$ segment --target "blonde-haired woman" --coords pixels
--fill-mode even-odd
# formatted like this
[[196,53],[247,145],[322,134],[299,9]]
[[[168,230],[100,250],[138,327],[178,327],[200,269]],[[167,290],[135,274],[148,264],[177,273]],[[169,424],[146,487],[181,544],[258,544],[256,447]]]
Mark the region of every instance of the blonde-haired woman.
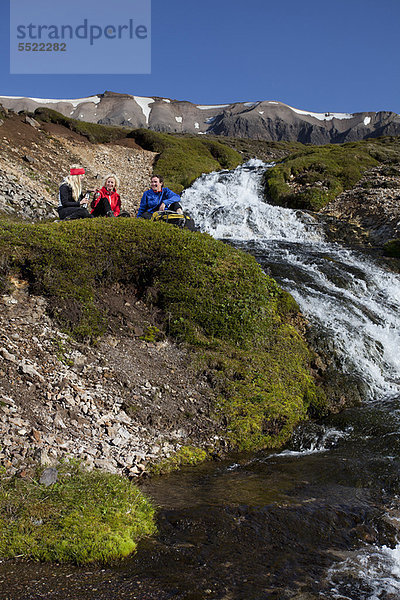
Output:
[[70,169],[70,174],[66,176],[59,189],[59,201],[58,212],[61,220],[68,219],[92,218],[86,207],[88,202],[88,196],[82,190],[82,181],[85,175],[85,169],[79,165],[72,165]]
[[91,204],[92,209],[91,213],[93,217],[99,217],[103,216],[108,217],[116,217],[120,216],[127,217],[131,216],[125,211],[121,211],[121,200],[117,190],[119,186],[119,178],[114,174],[110,174],[105,177],[102,188],[95,193],[94,198]]

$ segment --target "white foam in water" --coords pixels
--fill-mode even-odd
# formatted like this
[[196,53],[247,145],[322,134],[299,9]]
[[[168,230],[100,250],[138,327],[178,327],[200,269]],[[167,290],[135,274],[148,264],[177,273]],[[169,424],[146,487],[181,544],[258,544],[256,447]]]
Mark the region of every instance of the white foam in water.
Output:
[[245,165],[230,172],[217,172],[206,175],[196,180],[192,186],[183,193],[182,199],[186,209],[191,215],[202,230],[219,239],[247,240],[262,239],[271,239],[291,241],[304,240],[318,240],[322,239],[318,226],[312,217],[303,214],[304,223],[297,217],[295,211],[270,205],[262,201],[260,191],[260,178],[268,166],[258,159],[252,159]]
[[[297,286],[287,279],[287,288],[298,302],[304,313],[310,316],[314,322],[329,331],[336,349],[342,357],[344,370],[350,372],[356,369],[370,388],[372,395],[394,393],[398,393],[400,386],[400,355],[398,351],[400,347],[400,280],[398,276],[387,272],[370,262],[346,251],[331,247],[326,249],[330,252],[329,261],[335,256],[347,275],[346,287],[335,282],[335,278],[329,277],[314,264],[309,266],[309,272],[313,273],[314,289],[303,286]],[[351,274],[350,269],[355,269],[359,272],[358,276]]]
[[[328,581],[331,587],[329,593],[320,593],[321,598],[332,600],[353,600],[358,597],[367,600],[380,600],[384,598],[400,598],[400,544],[394,548],[370,546],[364,548],[360,551],[349,554],[348,558],[332,567],[328,572]],[[359,595],[361,587],[363,595]]]
[[399,394],[400,387],[400,277],[381,268],[368,259],[335,244],[325,242],[320,226],[315,218],[301,211],[272,206],[263,199],[260,185],[263,172],[270,166],[254,159],[234,170],[206,175],[196,181],[193,186],[184,192],[183,203],[200,228],[218,239],[255,243],[271,261],[285,268],[281,283],[295,298],[309,320],[327,332],[341,361],[343,370],[358,375],[367,385],[371,396]]
[[343,439],[349,437],[351,431],[342,431],[331,428],[328,428],[320,439],[316,437],[310,443],[308,448],[301,449],[297,451],[293,450],[285,450],[281,452],[272,454],[267,457],[267,459],[274,457],[291,457],[322,453],[332,449],[340,439]]

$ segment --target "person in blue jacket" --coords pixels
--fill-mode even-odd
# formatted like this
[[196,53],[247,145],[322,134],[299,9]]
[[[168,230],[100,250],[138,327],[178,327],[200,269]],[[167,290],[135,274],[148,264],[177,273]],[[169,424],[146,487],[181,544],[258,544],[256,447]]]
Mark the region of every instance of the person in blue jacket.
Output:
[[175,193],[168,188],[163,186],[164,180],[162,176],[158,175],[153,175],[151,178],[151,188],[145,191],[142,197],[137,215],[137,218],[151,219],[153,213],[157,211],[171,210],[182,214],[183,212],[180,203],[180,196]]

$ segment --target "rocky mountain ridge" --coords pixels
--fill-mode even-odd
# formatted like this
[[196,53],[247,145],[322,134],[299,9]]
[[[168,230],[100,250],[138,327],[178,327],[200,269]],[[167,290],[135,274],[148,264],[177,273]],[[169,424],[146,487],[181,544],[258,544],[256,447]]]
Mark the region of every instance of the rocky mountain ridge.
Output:
[[400,115],[389,111],[350,113],[336,113],[332,112],[320,113],[297,109],[277,101],[238,102],[220,105],[197,105],[190,102],[157,97],[143,97],[107,91],[87,98],[73,99],[47,99],[20,97],[0,96],[0,103],[5,107],[18,112],[22,110],[32,112],[39,107],[47,107],[52,108],[66,116],[94,123],[123,126],[133,128],[148,128],[159,132],[186,133],[202,135],[206,134],[274,141],[297,141],[308,144],[340,143],[387,135],[400,135]]

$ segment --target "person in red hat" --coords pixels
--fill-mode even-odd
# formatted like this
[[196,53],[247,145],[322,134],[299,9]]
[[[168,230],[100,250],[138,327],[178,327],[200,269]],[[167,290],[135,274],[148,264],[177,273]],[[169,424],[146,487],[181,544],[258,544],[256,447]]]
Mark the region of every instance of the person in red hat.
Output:
[[86,218],[90,218],[93,216],[87,211],[88,195],[82,191],[82,181],[85,175],[85,169],[79,165],[72,165],[70,169],[70,174],[66,176],[59,189],[59,201],[58,212],[61,220],[69,219],[67,220]]

